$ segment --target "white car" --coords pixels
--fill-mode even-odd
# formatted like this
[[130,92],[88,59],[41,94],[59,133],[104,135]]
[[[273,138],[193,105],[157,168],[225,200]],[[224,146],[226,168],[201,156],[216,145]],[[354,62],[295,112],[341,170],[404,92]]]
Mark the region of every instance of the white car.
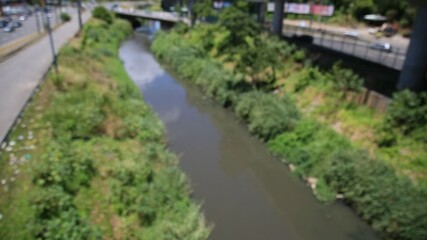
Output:
[[302,28],[307,28],[308,26],[307,27],[307,22],[305,21],[300,21],[299,23],[299,27]]
[[352,30],[344,32],[344,35],[347,37],[354,38],[358,38],[359,35],[358,31],[354,30]]
[[388,52],[388,53],[392,52],[392,47],[390,43],[382,42],[374,42],[369,45],[369,48],[381,51]]

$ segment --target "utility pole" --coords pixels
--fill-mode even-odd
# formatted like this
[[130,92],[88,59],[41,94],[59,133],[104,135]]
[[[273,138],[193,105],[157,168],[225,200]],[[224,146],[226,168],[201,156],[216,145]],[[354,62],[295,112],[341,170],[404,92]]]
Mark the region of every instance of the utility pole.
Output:
[[82,21],[81,14],[81,0],[77,0],[77,4],[78,16],[79,28],[81,32],[83,27]]
[[0,0],[0,17],[3,17],[4,13],[3,15],[3,0]]
[[284,9],[284,0],[275,0],[275,6],[273,20],[273,24],[272,28],[273,34],[274,34],[280,37],[282,36],[283,23]]
[[197,16],[194,7],[196,0],[189,0],[189,4],[190,16],[191,25],[192,27],[195,26],[196,20],[197,20]]
[[46,23],[49,37],[51,50],[53,57],[53,63],[56,75],[57,73],[58,75],[58,68],[57,57],[55,49],[54,42],[52,34],[52,32],[50,24],[50,20],[47,14],[48,10],[48,9],[45,3],[45,0],[40,0],[40,4],[44,13],[46,19]]
[[310,29],[312,26],[314,15],[314,0],[311,0],[310,9],[311,16],[310,19]]

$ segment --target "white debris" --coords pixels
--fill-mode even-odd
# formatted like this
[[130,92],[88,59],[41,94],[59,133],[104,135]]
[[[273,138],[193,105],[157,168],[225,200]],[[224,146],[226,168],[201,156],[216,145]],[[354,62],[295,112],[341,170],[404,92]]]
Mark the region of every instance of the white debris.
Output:
[[14,149],[10,146],[7,146],[5,149],[5,151],[9,152],[13,150]]
[[291,164],[289,164],[289,168],[291,172],[294,172],[296,169],[295,165]]
[[3,218],[3,216],[0,212],[0,222]]
[[2,185],[4,185],[8,182],[7,181],[6,179],[2,179],[1,182]]
[[15,147],[16,142],[14,141],[10,141],[8,145],[13,147],[14,145]]
[[308,176],[307,181],[309,185],[313,190],[316,189],[317,184],[318,180],[318,179],[313,177],[309,177]]
[[31,146],[27,146],[21,147],[21,150],[32,150],[36,149],[35,145],[29,145]]
[[342,194],[337,194],[336,197],[336,199],[344,199],[344,195]]
[[21,125],[22,128],[26,128],[26,124],[24,123],[22,124]]
[[10,180],[10,182],[14,182],[16,180],[15,177],[11,177]]
[[15,176],[19,174],[20,172],[19,168],[18,170],[17,168],[14,172],[14,174]]
[[21,141],[25,139],[23,135],[19,135],[18,138],[18,140],[22,140]]
[[1,149],[3,150],[6,146],[7,145],[6,142],[3,142],[1,145]]

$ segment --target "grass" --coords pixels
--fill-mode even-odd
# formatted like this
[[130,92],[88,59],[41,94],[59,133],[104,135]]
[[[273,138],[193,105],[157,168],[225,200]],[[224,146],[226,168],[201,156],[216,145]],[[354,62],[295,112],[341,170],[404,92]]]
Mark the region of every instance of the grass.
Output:
[[179,170],[177,157],[167,150],[163,136],[164,130],[158,118],[142,100],[140,92],[127,75],[118,56],[119,43],[131,32],[130,23],[115,19],[112,24],[107,24],[101,20],[93,19],[87,23],[81,36],[74,39],[59,52],[59,76],[50,71],[40,90],[26,108],[12,131],[7,144],[0,152],[0,179],[3,180],[0,191],[0,239],[207,239],[210,231],[200,211],[200,206],[190,199],[191,190],[185,175]]

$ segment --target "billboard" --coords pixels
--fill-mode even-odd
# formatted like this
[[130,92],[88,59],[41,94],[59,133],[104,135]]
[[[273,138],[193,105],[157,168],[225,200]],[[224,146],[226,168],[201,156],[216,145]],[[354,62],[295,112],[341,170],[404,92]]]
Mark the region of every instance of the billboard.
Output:
[[291,3],[285,3],[285,5],[284,9],[285,13],[306,14],[310,14],[310,4]]
[[332,5],[313,5],[312,11],[314,15],[331,16],[333,15],[334,10],[334,6]]
[[[285,13],[304,14],[310,14],[326,16],[332,16],[334,11],[334,6],[332,5],[315,5],[311,6],[310,4],[298,3],[285,3],[284,10]],[[274,3],[268,3],[267,8],[268,11],[270,12],[274,11]]]

